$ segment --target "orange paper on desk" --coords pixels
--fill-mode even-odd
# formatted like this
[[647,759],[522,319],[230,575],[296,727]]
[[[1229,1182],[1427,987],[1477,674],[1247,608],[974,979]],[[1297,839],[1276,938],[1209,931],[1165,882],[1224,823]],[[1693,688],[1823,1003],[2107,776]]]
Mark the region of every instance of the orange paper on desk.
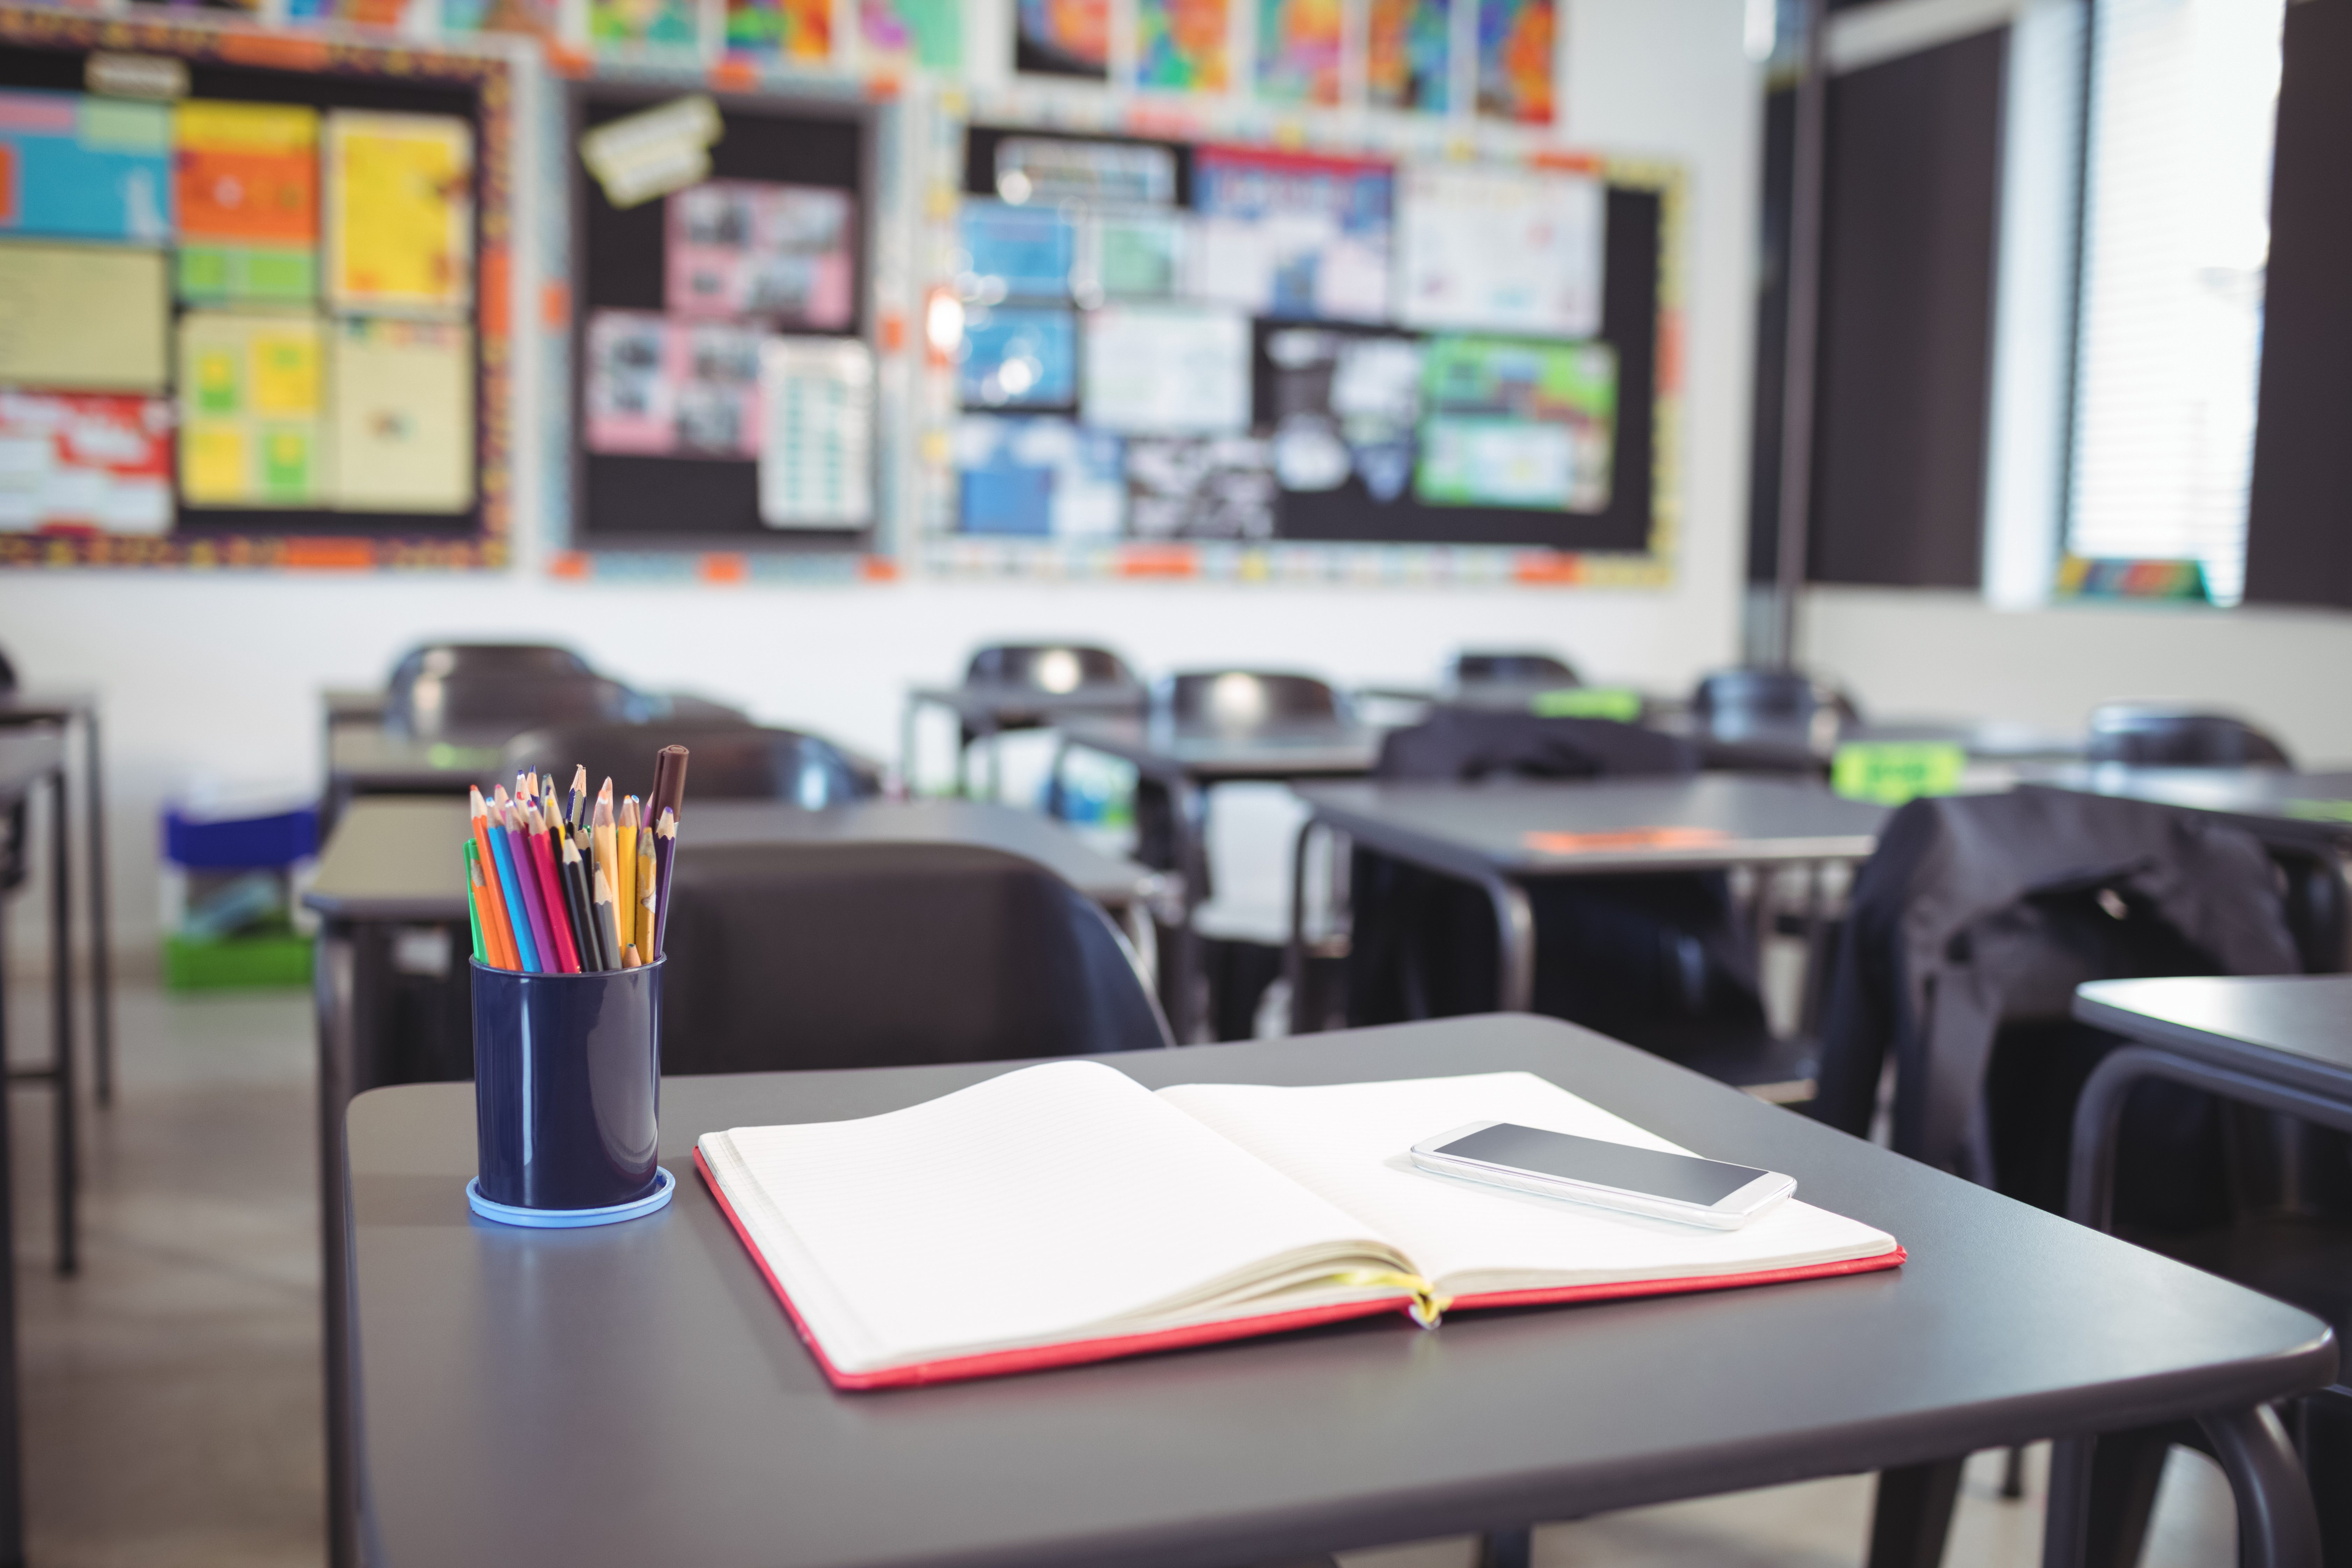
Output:
[[1524,837],[1528,848],[1545,854],[1566,856],[1643,850],[1703,849],[1724,842],[1729,837],[1725,830],[1714,827],[1660,826],[1597,832],[1529,831]]
[[927,1103],[858,1121],[728,1130],[699,1140],[697,1164],[832,1383],[845,1388],[885,1387],[1033,1370],[1402,1310],[1431,1325],[1447,1310],[1697,1290],[1894,1268],[1904,1257],[1892,1236],[1791,1199],[1732,1232],[1650,1219],[1431,1174],[1409,1162],[1412,1143],[1472,1121],[1492,1118],[1672,1152],[1675,1146],[1533,1075],[1520,1072],[1310,1088],[1190,1084],[1152,1091],[1101,1062],[1072,1060],[1018,1069]]

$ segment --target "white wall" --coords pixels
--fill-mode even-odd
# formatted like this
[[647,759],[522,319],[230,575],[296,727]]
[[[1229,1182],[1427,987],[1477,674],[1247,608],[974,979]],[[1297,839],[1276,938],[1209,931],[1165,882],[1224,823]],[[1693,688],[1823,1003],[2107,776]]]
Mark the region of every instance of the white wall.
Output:
[[[723,588],[555,583],[536,569],[546,548],[532,463],[520,475],[523,565],[500,576],[366,576],[25,572],[0,576],[0,640],[30,684],[95,688],[108,725],[117,942],[136,952],[153,940],[155,809],[167,790],[192,773],[317,777],[317,689],[377,683],[403,647],[431,634],[550,635],[573,643],[610,673],[648,689],[687,689],[741,702],[761,717],[814,728],[882,756],[894,751],[900,696],[908,682],[951,678],[972,644],[1036,633],[1098,638],[1153,671],[1210,660],[1290,665],[1351,681],[1430,679],[1449,650],[1464,642],[1557,646],[1598,677],[1674,687],[1735,654],[1743,538],[1759,81],[1742,51],[1742,0],[1571,0],[1564,6],[1566,135],[1575,145],[1675,160],[1689,174],[1683,546],[1675,584],[1660,592],[1298,588],[1153,584],[1024,585],[917,581],[885,586]],[[24,920],[16,939],[26,952],[41,922]],[[519,297],[536,297],[525,255]],[[538,410],[526,405],[519,428],[539,430]]]
[[2112,604],[2013,610],[1990,608],[1971,593],[1819,587],[1808,594],[1798,628],[1802,661],[1848,685],[1867,711],[1896,715],[1990,716],[2061,731],[2079,728],[2089,710],[2104,700],[2142,699],[2191,702],[2239,712],[2273,731],[2304,766],[2352,765],[2352,616],[2339,612]]

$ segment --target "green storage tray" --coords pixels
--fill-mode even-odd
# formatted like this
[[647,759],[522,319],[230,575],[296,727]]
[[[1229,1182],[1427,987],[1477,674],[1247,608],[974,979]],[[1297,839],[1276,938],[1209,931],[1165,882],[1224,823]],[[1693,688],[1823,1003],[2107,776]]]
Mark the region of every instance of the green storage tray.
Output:
[[163,944],[163,973],[166,988],[175,991],[250,987],[299,987],[310,984],[312,970],[312,943],[310,938],[292,934],[255,936],[215,942],[199,942],[174,934],[166,936]]

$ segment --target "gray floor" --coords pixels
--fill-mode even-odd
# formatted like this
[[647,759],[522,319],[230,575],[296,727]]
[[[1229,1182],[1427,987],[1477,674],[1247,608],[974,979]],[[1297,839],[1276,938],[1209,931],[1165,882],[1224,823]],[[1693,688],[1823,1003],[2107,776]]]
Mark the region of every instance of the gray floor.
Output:
[[[173,998],[133,985],[120,997],[121,1058],[117,1105],[86,1111],[84,1270],[68,1281],[52,1273],[47,1092],[27,1088],[12,1095],[31,1554],[35,1568],[275,1568],[323,1559],[310,1005],[302,994]],[[1548,1527],[1537,1538],[1538,1568],[1823,1567],[1861,1562],[1871,1493],[1867,1478],[1842,1478]],[[2227,1564],[2234,1560],[2230,1498],[2215,1469],[2200,1457],[2176,1453],[2159,1505],[2149,1568]],[[1972,1468],[1948,1562],[2021,1567],[2039,1560],[2041,1454],[2034,1455],[2032,1496],[2015,1503],[1997,1498],[1998,1457],[1981,1455]],[[1351,1555],[1348,1568],[1467,1568],[1471,1546],[1457,1540]],[[13,1055],[37,1059],[47,1041],[37,987],[16,984],[10,1003]]]

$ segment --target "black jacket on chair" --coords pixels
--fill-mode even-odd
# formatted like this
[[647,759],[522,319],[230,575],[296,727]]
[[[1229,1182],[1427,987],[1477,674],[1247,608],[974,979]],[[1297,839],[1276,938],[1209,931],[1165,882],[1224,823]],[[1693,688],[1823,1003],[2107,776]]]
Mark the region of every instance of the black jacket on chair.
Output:
[[677,850],[665,943],[663,1070],[681,1074],[843,1068],[1006,1059],[1150,1048],[1169,1044],[1168,1029],[1115,927],[1086,896],[1035,862],[992,848],[951,844],[840,843],[693,846],[690,811]]
[[[1759,1035],[1764,1022],[1748,939],[1735,916],[1725,878],[1713,872],[1550,879],[1528,888],[1538,939],[1533,1009],[1679,1058],[1729,1037]],[[1496,1005],[1496,939],[1486,897],[1475,888],[1359,849],[1351,863],[1352,936],[1348,963],[1349,1023],[1359,1026],[1491,1010]],[[1688,742],[1634,726],[1602,721],[1450,709],[1385,740],[1377,772],[1381,780],[1583,779],[1600,777],[1685,777],[1696,771],[1697,752]]]
[[[1885,1059],[1895,1058],[1894,1148],[2048,1208],[2063,1210],[2068,1130],[2079,1085],[2115,1039],[2072,1020],[2072,992],[2084,980],[2149,975],[2289,973],[2300,969],[2275,867],[2250,835],[2161,806],[2049,790],[1914,801],[1895,815],[1856,882],[1825,1012],[1817,1117],[1859,1135],[1868,1131]],[[2142,1089],[2128,1107],[2118,1169],[2118,1223],[2182,1229],[2225,1220],[2218,1118],[2206,1096],[2160,1083]]]

